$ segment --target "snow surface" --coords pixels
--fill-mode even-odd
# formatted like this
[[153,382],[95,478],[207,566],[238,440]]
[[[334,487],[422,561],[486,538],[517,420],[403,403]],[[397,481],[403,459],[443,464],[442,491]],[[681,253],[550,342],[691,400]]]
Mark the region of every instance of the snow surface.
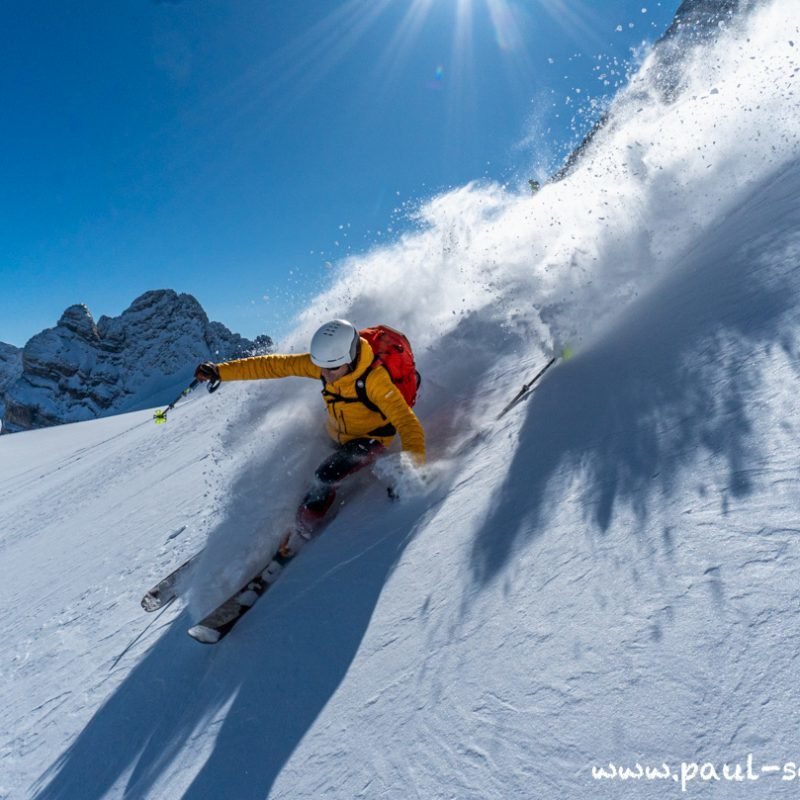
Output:
[[[615,104],[611,119],[573,175],[530,198],[478,183],[436,198],[420,210],[420,230],[339,266],[337,281],[309,307],[284,349],[301,349],[319,319],[342,315],[364,324],[385,320],[410,333],[426,383],[418,409],[428,435],[431,463],[421,475],[396,455],[343,491],[337,517],[222,644],[206,648],[188,639],[185,629],[242,580],[280,538],[313,468],[326,452],[317,387],[303,380],[227,385],[211,396],[198,389],[158,427],[142,412],[0,438],[0,679],[0,797],[70,800],[109,798],[536,798],[795,797],[799,762],[800,466],[798,462],[800,195],[800,114],[797,89],[800,5],[786,0],[762,5],[748,21],[687,58],[686,85],[676,101],[665,105],[649,87],[648,66]],[[142,592],[206,543],[183,600],[156,617],[139,610]],[[565,342],[577,355],[551,370],[531,399],[498,422],[490,421],[520,386]],[[592,769],[610,764],[674,769],[674,779],[598,779]],[[384,498],[386,479],[399,480],[404,499],[393,505]]]

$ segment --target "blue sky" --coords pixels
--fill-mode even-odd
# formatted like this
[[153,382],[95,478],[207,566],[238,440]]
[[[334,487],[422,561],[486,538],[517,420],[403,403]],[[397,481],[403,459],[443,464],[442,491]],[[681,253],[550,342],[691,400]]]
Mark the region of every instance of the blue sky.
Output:
[[668,25],[680,0],[358,0],[273,3],[262,0],[103,0],[34,2],[7,5],[0,34],[0,83],[5,108],[0,133],[0,274],[2,278],[0,340],[22,346],[30,336],[54,324],[68,304],[87,303],[95,317],[119,314],[144,290],[168,287],[195,295],[211,316],[244,335],[280,335],[304,300],[325,282],[335,261],[398,235],[406,209],[441,190],[477,179],[493,179],[524,190],[527,177],[547,174],[590,123],[593,102],[613,94],[635,47],[658,37]]

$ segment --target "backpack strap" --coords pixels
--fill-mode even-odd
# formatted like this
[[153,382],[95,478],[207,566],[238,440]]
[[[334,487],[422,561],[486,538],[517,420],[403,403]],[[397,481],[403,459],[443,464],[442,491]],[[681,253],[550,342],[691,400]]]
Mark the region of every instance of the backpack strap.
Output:
[[360,402],[374,412],[379,413],[385,418],[385,416],[378,406],[369,399],[366,389],[366,381],[368,376],[376,364],[380,362],[380,358],[376,358],[355,381],[356,398],[348,398],[327,389],[327,384],[324,378],[320,379],[323,385],[322,394],[326,401],[330,403],[337,402],[349,403]]
[[355,387],[358,398],[366,407],[375,412],[380,414],[385,420],[386,417],[378,406],[370,400],[367,394],[366,385],[367,379],[376,365],[381,364],[380,358],[376,357],[373,361],[358,378],[355,383]]
[[[355,388],[357,397],[353,398],[344,397],[327,389],[327,385],[324,378],[320,378],[323,384],[322,395],[327,403],[343,402],[348,403],[360,402],[372,411],[378,413],[386,420],[386,416],[382,411],[367,395],[366,384],[367,379],[376,365],[382,364],[381,359],[377,356],[373,361],[355,381]],[[392,436],[396,434],[396,428],[389,423],[369,432],[369,436]]]

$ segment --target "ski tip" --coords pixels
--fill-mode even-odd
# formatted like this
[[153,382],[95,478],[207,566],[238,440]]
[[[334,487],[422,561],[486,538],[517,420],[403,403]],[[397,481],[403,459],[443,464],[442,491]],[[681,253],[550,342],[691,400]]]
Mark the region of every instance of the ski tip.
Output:
[[188,630],[188,635],[200,643],[209,644],[214,644],[218,642],[221,637],[220,632],[212,628],[200,624],[194,626]]
[[153,593],[149,592],[141,599],[141,607],[147,612],[152,612],[164,609],[175,601],[177,596],[174,592],[164,593]]
[[147,612],[152,612],[156,610],[161,606],[161,602],[158,597],[148,593],[142,598],[141,603],[142,608]]

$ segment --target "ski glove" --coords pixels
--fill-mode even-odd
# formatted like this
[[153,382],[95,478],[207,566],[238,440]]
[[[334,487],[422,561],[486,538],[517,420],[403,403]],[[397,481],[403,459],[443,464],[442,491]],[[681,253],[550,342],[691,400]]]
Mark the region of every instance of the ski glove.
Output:
[[216,364],[209,362],[203,362],[195,369],[195,378],[200,381],[209,381],[220,382],[220,375]]

